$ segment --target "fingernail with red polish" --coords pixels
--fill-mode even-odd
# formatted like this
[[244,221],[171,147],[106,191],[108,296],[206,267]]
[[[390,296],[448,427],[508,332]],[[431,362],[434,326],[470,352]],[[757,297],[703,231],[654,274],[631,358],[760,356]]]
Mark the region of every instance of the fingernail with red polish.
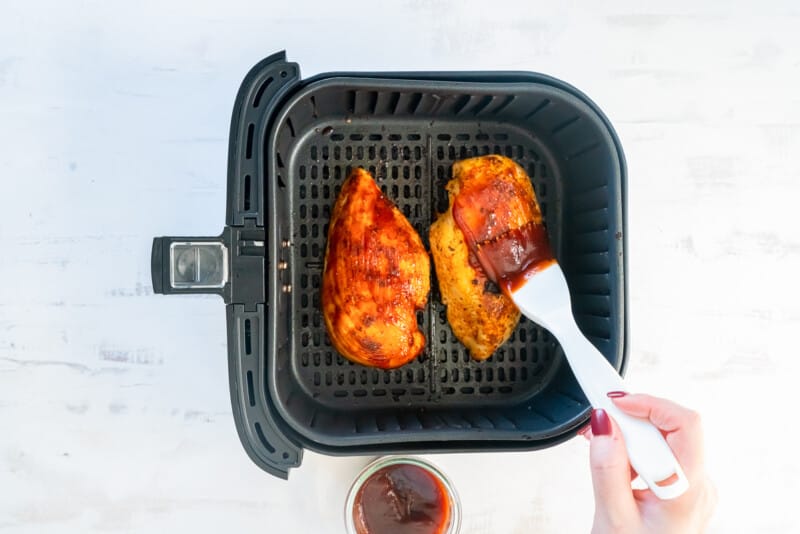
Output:
[[611,434],[612,429],[610,420],[605,410],[601,409],[596,409],[592,411],[591,420],[591,427],[593,435],[598,436],[605,436]]
[[611,398],[620,398],[626,396],[628,393],[624,391],[611,391],[607,393],[607,396]]

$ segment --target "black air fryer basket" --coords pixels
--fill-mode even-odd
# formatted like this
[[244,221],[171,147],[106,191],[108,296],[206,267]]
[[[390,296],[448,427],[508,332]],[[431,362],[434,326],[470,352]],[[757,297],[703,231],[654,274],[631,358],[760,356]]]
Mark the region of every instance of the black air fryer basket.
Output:
[[488,361],[474,362],[449,328],[433,270],[428,308],[417,316],[428,341],[423,355],[396,370],[381,370],[350,363],[334,350],[327,337],[320,310],[320,287],[329,218],[339,189],[351,169],[360,166],[371,172],[386,195],[397,204],[426,242],[430,224],[447,206],[446,186],[454,160],[487,154],[504,154],[521,164],[532,178],[556,255],[569,281],[576,320],[585,334],[620,372],[626,361],[626,298],[624,241],[626,169],[622,149],[610,123],[594,103],[572,86],[544,75],[526,72],[392,73],[332,73],[301,80],[298,66],[280,53],[261,61],[246,77],[235,101],[230,138],[226,227],[220,237],[159,237],[153,242],[152,269],[154,291],[165,294],[218,293],[227,305],[229,376],[233,412],[241,441],[253,461],[267,472],[285,478],[301,461],[303,448],[334,454],[533,450],[568,440],[588,420],[589,406],[552,335],[524,317],[509,340]]

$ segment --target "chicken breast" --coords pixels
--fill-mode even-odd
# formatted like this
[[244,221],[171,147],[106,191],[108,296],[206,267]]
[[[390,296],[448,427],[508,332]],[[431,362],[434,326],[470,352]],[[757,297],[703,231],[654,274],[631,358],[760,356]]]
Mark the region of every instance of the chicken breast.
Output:
[[480,360],[490,357],[509,337],[519,322],[520,313],[511,300],[500,292],[499,288],[488,279],[475,256],[470,252],[462,232],[453,217],[453,203],[459,197],[459,215],[467,224],[483,222],[490,217],[490,224],[483,224],[492,235],[478,236],[481,240],[490,239],[534,221],[541,222],[541,215],[530,179],[521,167],[509,158],[494,155],[465,159],[453,165],[453,177],[448,183],[449,209],[439,216],[430,229],[430,244],[442,299],[447,308],[447,319],[455,335],[468,349],[473,358]]
[[418,327],[416,312],[426,306],[430,285],[430,260],[419,235],[400,211],[381,191],[369,173],[360,168],[353,171],[343,184],[335,205],[329,226],[322,285],[322,304],[324,321],[333,346],[345,357],[357,363],[387,369],[401,366],[418,356],[425,347],[425,337]]

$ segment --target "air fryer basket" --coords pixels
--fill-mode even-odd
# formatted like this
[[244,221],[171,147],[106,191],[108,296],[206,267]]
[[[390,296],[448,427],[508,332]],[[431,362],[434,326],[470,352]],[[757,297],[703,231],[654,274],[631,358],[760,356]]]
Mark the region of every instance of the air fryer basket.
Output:
[[[251,457],[262,467],[279,476],[300,462],[302,447],[334,454],[536,449],[566,440],[588,418],[588,405],[556,343],[546,330],[523,318],[510,340],[485,362],[474,362],[449,328],[433,270],[428,307],[417,316],[428,341],[423,355],[397,370],[384,371],[353,364],[336,353],[327,338],[319,304],[321,277],[329,217],[339,189],[352,167],[369,169],[387,196],[404,212],[426,243],[430,223],[447,207],[446,185],[453,161],[482,154],[503,154],[520,163],[531,176],[557,256],[569,280],[577,322],[585,334],[619,370],[624,366],[626,323],[623,241],[625,165],[620,146],[608,121],[586,97],[565,83],[532,73],[338,73],[300,82],[298,68],[277,54],[255,67],[244,81],[234,110],[229,168],[228,225],[220,238],[158,238],[154,244],[154,289],[167,293],[207,291],[219,292],[229,304],[229,356],[232,399],[240,436]],[[180,242],[223,247],[230,280],[223,288],[175,288],[169,259]]]

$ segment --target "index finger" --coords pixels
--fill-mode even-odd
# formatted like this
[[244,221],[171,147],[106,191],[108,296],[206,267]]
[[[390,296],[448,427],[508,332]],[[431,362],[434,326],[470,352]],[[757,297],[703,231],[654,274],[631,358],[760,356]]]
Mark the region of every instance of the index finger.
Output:
[[668,400],[644,394],[632,394],[612,399],[615,405],[628,414],[649,420],[664,433],[666,440],[679,462],[690,477],[702,469],[703,461],[703,439],[702,426],[699,413]]

